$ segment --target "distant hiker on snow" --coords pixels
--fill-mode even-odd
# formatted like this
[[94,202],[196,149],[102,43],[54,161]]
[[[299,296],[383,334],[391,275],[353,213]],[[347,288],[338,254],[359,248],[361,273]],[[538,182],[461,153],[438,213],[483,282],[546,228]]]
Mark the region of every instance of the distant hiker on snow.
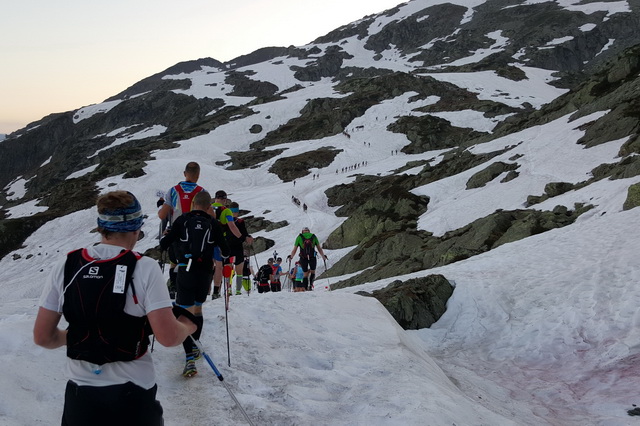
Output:
[[[215,211],[215,216],[221,226],[225,238],[231,234],[238,238],[242,239],[242,234],[236,225],[233,213],[227,206],[231,201],[227,198],[227,193],[223,190],[218,190],[215,195],[215,199],[212,206]],[[220,298],[220,289],[222,284],[223,276],[224,259],[219,249],[215,249],[213,258],[215,266],[214,273],[214,287],[212,295],[212,299]]]
[[304,276],[304,272],[301,267],[299,262],[295,262],[295,266],[289,273],[289,277],[293,284],[293,292],[305,292],[305,287],[303,282]]
[[269,257],[268,263],[260,267],[256,276],[258,283],[258,293],[265,293],[270,291],[270,283],[272,279],[273,273],[273,267],[274,259]]
[[282,258],[277,258],[272,264],[272,271],[270,287],[272,292],[278,292],[282,290],[282,284],[280,278],[282,271],[281,264]]
[[243,267],[242,275],[241,286],[238,286],[238,282],[236,280],[236,295],[241,295],[241,288],[244,288],[248,295],[251,290],[251,276],[254,275],[254,272],[250,265],[249,258],[249,252],[245,250],[244,254],[245,260]]
[[238,218],[239,214],[239,205],[237,202],[233,202],[228,206],[233,215],[235,225],[241,234],[240,238],[236,237],[233,233],[229,232],[226,237],[230,248],[230,256],[234,258],[234,264],[237,294],[238,294],[242,285],[243,277],[244,264],[248,262],[248,258],[245,254],[243,244],[251,245],[253,242],[253,238],[248,233],[244,219]]
[[[196,194],[193,200],[193,209],[177,218],[170,230],[160,242],[161,248],[165,249],[171,245],[175,246],[175,253],[178,261],[177,270],[177,287],[176,304],[192,313],[196,317],[198,329],[192,335],[198,341],[202,332],[203,322],[202,304],[206,301],[212,279],[213,255],[214,247],[219,246],[223,255],[229,255],[229,249],[220,227],[216,220],[206,212],[210,209],[211,201],[210,193],[203,190]],[[188,338],[183,342],[186,358],[186,362],[183,372],[184,377],[191,377],[198,373],[194,362],[202,356],[197,346]]]
[[[197,193],[204,189],[197,184],[200,174],[200,165],[196,162],[188,162],[183,173],[186,179],[169,189],[163,198],[166,201],[159,207],[158,216],[163,222],[167,222],[170,228],[174,221],[184,213],[191,211],[193,198]],[[177,261],[173,248],[169,247],[168,251],[170,263],[169,278],[169,285],[170,294],[174,295],[176,290],[175,277],[175,268]]]
[[315,272],[317,264],[316,251],[316,247],[325,262],[327,258],[323,251],[318,239],[315,235],[311,233],[308,227],[304,227],[301,232],[295,240],[293,250],[286,260],[291,260],[295,255],[299,247],[300,249],[300,256],[299,261],[303,271],[304,271],[304,277],[303,282],[305,290],[313,290],[313,283],[315,279]]
[[[114,191],[101,196],[97,199],[98,219],[98,230],[101,235],[100,244],[74,251],[54,267],[45,284],[33,332],[35,344],[51,349],[67,345],[67,373],[69,377],[66,387],[62,424],[72,426],[107,424],[112,425],[161,425],[163,410],[156,398],[157,387],[152,359],[148,348],[150,332],[164,347],[177,346],[198,329],[191,316],[179,308],[173,309],[161,270],[154,260],[132,251],[138,239],[143,220],[140,204],[133,194],[126,191]],[[66,331],[58,327],[62,314],[68,323]]]

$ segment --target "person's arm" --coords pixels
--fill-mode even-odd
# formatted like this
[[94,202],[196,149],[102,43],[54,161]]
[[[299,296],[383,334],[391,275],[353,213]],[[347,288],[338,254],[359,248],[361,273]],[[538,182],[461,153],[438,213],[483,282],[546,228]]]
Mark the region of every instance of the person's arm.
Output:
[[192,334],[196,331],[197,327],[194,323],[184,316],[181,316],[176,319],[171,307],[156,309],[146,314],[155,336],[159,343],[166,347],[176,346],[181,344]]
[[183,225],[184,220],[182,216],[177,218],[173,225],[167,234],[163,236],[160,242],[161,249],[164,250],[168,249],[171,244],[177,239],[181,229]]
[[297,239],[295,240],[293,249],[291,253],[287,258],[287,260],[292,259],[295,255],[298,249],[298,242],[299,236],[295,238]]
[[158,216],[161,220],[165,220],[171,213],[172,209],[171,205],[169,203],[165,202],[158,211]]
[[57,312],[41,307],[40,306],[36,319],[33,332],[34,342],[38,345],[48,349],[54,349],[66,345],[67,331],[59,329],[58,325],[61,318],[61,314]]
[[[236,224],[238,228],[241,233],[242,237],[244,237],[243,243],[244,242],[245,242],[250,245],[253,243],[253,237],[250,236],[246,228],[246,224],[243,219],[242,221],[238,221]],[[242,240],[243,238],[239,238]]]
[[229,256],[230,252],[229,246],[226,239],[224,235],[220,224],[215,219],[211,221],[212,226],[211,227],[214,239],[217,245],[220,249],[222,256],[227,257]]
[[231,232],[235,237],[240,239],[242,237],[242,233],[241,233],[233,219],[233,216],[229,216],[227,217],[228,221],[227,224]]
[[316,238],[316,246],[318,250],[318,251],[325,260],[327,259],[327,256],[325,255],[317,237]]

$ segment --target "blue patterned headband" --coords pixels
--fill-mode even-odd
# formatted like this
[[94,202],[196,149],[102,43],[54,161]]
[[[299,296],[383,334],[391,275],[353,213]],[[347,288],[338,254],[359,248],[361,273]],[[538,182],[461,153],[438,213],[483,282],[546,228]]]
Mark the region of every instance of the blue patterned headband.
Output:
[[98,227],[106,231],[124,233],[138,230],[142,227],[143,221],[141,206],[139,202],[134,195],[128,192],[133,198],[132,204],[126,207],[112,210],[106,210],[98,214],[98,218],[97,221]]

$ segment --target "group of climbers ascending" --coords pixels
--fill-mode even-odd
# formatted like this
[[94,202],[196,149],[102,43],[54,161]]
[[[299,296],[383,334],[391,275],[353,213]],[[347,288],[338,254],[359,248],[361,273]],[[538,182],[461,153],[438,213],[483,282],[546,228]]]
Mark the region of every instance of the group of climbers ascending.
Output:
[[[198,184],[201,169],[196,162],[189,162],[184,171],[185,179],[162,194],[157,204],[161,227],[159,234],[161,249],[167,253],[170,261],[169,284],[164,283],[164,261],[158,262],[132,251],[139,238],[144,216],[139,202],[132,193],[125,191],[110,191],[98,199],[98,230],[101,235],[101,244],[72,252],[54,268],[44,288],[34,328],[34,342],[49,349],[66,346],[70,376],[65,395],[63,424],[162,424],[162,408],[155,398],[157,388],[149,347],[151,334],[164,346],[183,345],[186,357],[183,375],[190,378],[197,373],[195,361],[203,355],[198,343],[204,323],[202,306],[210,293],[213,299],[231,294],[231,277],[235,274],[236,294],[251,290],[251,271],[244,245],[251,245],[253,240],[241,218],[238,202],[230,202],[225,191],[216,191],[214,198]],[[297,238],[288,261],[300,250],[300,259],[293,268],[282,274],[281,258],[270,259],[268,275],[256,275],[258,292],[282,291],[281,277],[292,278],[295,292],[313,288],[316,265],[316,250],[327,260],[317,238],[305,227]],[[69,324],[67,329],[58,328],[62,315]],[[112,410],[109,401],[119,401],[118,410]]]

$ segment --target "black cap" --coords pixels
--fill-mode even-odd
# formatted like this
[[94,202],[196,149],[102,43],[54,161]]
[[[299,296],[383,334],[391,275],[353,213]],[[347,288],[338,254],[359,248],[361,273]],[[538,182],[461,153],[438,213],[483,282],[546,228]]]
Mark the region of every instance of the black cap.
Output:
[[227,198],[227,194],[224,190],[220,190],[215,193],[215,198],[218,199]]

